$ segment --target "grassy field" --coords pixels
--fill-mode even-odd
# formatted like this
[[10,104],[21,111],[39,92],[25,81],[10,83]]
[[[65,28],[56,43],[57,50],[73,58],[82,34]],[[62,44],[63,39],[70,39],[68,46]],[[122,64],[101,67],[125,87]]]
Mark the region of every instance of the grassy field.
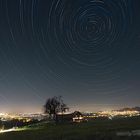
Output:
[[130,131],[131,132],[133,130],[140,130],[140,118],[128,118],[130,119],[104,120],[98,120],[86,123],[68,124],[55,124],[45,123],[28,127],[29,128],[31,128],[28,130],[16,132],[1,133],[0,136],[0,140],[140,140],[140,136],[132,136],[126,137],[128,136],[119,137],[121,136],[116,136],[116,132]]

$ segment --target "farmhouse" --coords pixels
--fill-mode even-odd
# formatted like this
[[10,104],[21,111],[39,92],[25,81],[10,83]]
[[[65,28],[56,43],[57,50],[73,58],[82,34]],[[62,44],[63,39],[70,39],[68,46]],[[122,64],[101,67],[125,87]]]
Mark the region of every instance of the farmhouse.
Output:
[[75,111],[75,112],[68,114],[58,114],[57,116],[58,122],[83,122],[84,120],[82,113],[78,111]]

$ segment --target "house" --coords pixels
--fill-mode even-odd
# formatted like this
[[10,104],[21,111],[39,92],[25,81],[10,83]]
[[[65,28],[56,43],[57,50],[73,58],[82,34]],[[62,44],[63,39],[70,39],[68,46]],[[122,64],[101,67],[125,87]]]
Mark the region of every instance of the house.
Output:
[[58,114],[57,116],[58,122],[83,122],[84,120],[84,118],[81,112],[77,111],[74,112],[69,114]]

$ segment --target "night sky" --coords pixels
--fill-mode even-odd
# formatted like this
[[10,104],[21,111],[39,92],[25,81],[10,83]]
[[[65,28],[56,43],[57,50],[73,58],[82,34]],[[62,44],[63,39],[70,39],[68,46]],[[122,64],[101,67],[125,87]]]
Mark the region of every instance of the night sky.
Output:
[[62,95],[65,101],[72,110],[93,111],[118,108],[123,107],[140,106],[140,7],[140,0],[0,0],[0,112],[35,112],[42,111],[42,106],[44,105],[47,98],[54,96]]

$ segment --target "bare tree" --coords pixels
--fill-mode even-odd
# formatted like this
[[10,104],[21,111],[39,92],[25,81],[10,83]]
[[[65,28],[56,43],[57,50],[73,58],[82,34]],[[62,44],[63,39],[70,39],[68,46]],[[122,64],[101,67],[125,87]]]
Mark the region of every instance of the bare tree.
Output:
[[68,110],[69,109],[66,104],[64,104],[62,97],[63,96],[57,96],[59,97],[55,96],[54,97],[47,99],[45,106],[44,104],[45,113],[48,113],[50,117],[51,118],[57,122],[57,115],[58,113],[62,113],[62,114]]

